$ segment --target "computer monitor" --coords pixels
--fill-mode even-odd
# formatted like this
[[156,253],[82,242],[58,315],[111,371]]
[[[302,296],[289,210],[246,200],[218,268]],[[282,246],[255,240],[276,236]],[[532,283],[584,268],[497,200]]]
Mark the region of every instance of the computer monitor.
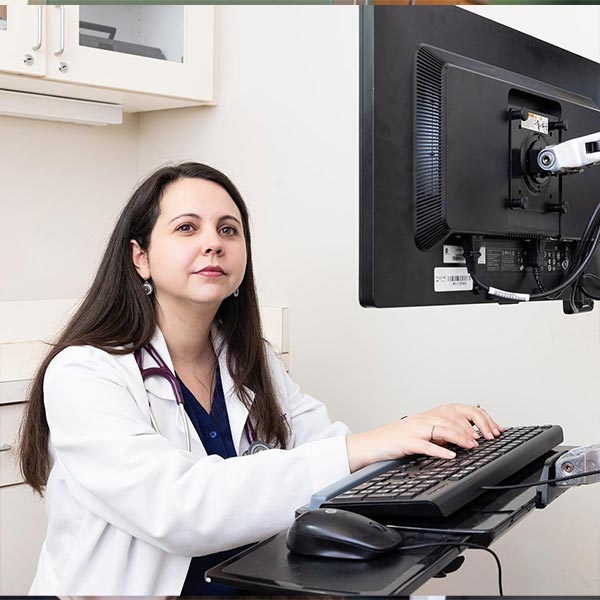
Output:
[[[392,307],[503,302],[531,299],[564,299],[567,313],[589,309],[600,289],[592,275],[595,261],[593,249],[600,226],[600,167],[594,166],[576,173],[552,175],[542,170],[536,159],[543,148],[600,131],[600,65],[594,62],[455,6],[369,6],[362,8],[360,28],[360,301],[363,306]],[[574,283],[561,290],[560,286],[570,277]],[[548,24],[559,32],[560,22]],[[585,258],[586,267],[576,273]]]

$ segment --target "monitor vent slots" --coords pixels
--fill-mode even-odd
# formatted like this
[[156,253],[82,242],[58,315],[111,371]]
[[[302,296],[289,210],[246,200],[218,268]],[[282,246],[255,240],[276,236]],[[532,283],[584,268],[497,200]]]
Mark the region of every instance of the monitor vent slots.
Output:
[[420,47],[416,54],[416,91],[415,106],[416,110],[415,147],[416,242],[418,247],[424,250],[429,249],[446,236],[448,232],[443,217],[443,166],[442,161],[443,119],[442,62],[426,48]]

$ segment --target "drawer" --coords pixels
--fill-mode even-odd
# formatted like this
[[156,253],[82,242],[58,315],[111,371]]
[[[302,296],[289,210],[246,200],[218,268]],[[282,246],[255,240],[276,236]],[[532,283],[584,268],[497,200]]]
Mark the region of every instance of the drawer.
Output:
[[18,460],[16,444],[17,440],[18,432],[24,408],[27,404],[22,403],[18,404],[0,405],[0,487],[8,485],[22,482],[23,478],[18,467]]

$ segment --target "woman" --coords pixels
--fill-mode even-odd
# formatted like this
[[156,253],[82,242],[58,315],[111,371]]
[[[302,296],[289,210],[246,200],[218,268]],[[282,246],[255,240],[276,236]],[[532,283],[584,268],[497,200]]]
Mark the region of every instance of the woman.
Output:
[[[167,595],[220,593],[226,591],[203,583],[203,572],[245,545],[265,538],[289,526],[296,508],[306,503],[314,492],[368,464],[417,452],[450,459],[455,455],[441,444],[448,441],[469,448],[477,445],[474,423],[488,439],[502,430],[482,409],[459,405],[445,406],[368,432],[351,435],[342,423],[330,423],[325,407],[299,390],[286,374],[271,350],[263,343],[253,275],[247,210],[239,192],[224,174],[202,164],[186,163],[159,169],[139,186],[120,216],[90,291],[36,375],[22,432],[21,467],[28,483],[41,494],[45,489],[49,524],[31,593],[82,595]],[[276,449],[242,456],[248,448],[262,445],[258,438]],[[183,408],[177,410],[176,396],[183,396]]]

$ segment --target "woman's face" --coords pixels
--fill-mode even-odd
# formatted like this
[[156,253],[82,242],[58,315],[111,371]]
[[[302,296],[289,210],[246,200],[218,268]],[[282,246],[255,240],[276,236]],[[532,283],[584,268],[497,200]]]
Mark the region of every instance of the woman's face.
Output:
[[152,279],[157,301],[190,302],[217,306],[240,286],[245,274],[247,255],[240,211],[226,190],[214,182],[196,178],[182,178],[172,183],[164,190],[160,205],[160,213],[152,232],[148,252],[144,252],[135,241],[131,241],[134,264],[139,275],[145,279]]

